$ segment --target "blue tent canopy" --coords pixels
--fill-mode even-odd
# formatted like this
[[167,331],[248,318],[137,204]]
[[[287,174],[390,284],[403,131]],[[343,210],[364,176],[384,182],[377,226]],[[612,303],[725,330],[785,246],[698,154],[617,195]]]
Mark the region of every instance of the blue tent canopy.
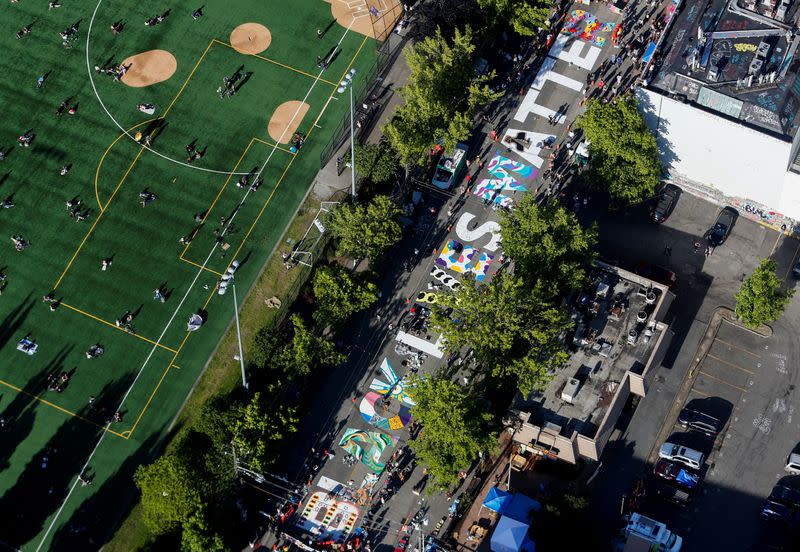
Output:
[[523,523],[531,523],[531,512],[539,512],[541,509],[541,504],[537,501],[521,493],[516,493],[508,506],[503,513],[506,516]]
[[490,547],[492,552],[535,552],[535,545],[527,536],[529,525],[502,515],[491,538]]
[[497,513],[502,515],[509,504],[512,500],[512,495],[493,486],[489,490],[485,499],[482,504],[482,506]]

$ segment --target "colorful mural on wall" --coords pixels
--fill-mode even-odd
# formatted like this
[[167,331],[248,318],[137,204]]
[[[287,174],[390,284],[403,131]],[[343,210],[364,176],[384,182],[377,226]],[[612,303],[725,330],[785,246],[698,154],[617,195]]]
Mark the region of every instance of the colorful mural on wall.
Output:
[[374,472],[379,474],[384,470],[385,464],[380,461],[383,452],[387,447],[392,446],[396,443],[396,439],[384,433],[366,431],[354,428],[347,428],[339,444],[346,451],[357,459]]

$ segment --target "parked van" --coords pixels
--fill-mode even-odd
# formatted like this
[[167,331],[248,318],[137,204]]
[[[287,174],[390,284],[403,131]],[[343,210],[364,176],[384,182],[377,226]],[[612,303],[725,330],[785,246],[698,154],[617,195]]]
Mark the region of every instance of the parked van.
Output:
[[719,433],[722,428],[722,422],[714,417],[699,411],[689,408],[684,408],[678,417],[678,421],[683,427],[703,433],[710,437],[714,437]]
[[662,445],[659,451],[659,457],[665,459],[679,462],[692,468],[699,470],[703,463],[704,459],[704,455],[700,452],[687,447],[666,442]]
[[443,190],[449,190],[457,179],[466,161],[468,147],[462,143],[458,143],[453,152],[443,152],[439,160],[431,183],[436,187]]

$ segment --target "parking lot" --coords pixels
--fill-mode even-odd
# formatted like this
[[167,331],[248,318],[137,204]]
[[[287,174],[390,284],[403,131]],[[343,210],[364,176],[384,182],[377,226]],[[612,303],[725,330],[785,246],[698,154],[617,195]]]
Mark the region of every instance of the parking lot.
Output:
[[[703,246],[696,252],[694,245],[713,225],[720,207],[684,193],[664,225],[648,222],[646,208],[628,215],[605,214],[600,207],[582,215],[599,220],[601,253],[630,267],[642,261],[666,267],[677,274],[676,299],[669,314],[671,327],[676,333],[672,346],[653,383],[627,426],[621,427],[610,442],[594,487],[590,509],[607,523],[598,530],[611,531],[623,497],[629,497],[636,481],[650,473],[660,445],[667,440],[695,448],[707,455],[702,482],[689,506],[683,508],[658,500],[645,500],[642,508],[684,537],[685,550],[726,550],[777,549],[786,541],[784,532],[772,524],[763,524],[759,516],[761,505],[779,479],[795,483],[783,470],[785,459],[800,441],[800,401],[796,394],[799,355],[795,344],[800,326],[800,297],[795,297],[783,317],[772,325],[773,334],[767,338],[723,321],[715,332],[709,332],[709,324],[720,307],[733,308],[741,280],[764,258],[771,258],[778,264],[778,274],[790,286],[796,285],[790,269],[798,257],[800,242],[739,216],[727,241],[706,257]],[[676,425],[678,411],[686,405],[711,413],[725,424],[716,440]]]

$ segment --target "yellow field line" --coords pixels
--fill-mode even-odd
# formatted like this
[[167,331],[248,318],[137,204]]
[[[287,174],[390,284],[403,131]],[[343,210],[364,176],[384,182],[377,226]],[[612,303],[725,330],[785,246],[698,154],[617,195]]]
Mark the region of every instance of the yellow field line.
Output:
[[189,81],[193,76],[202,61],[213,44],[214,40],[212,39],[198,60],[190,73],[185,80],[183,84],[176,95],[170,103],[164,112],[160,117],[160,119],[165,119],[167,115],[188,84]]
[[101,212],[105,210],[105,208],[99,198],[99,171],[107,155],[117,142],[132,131],[141,126],[143,126],[157,119],[149,119],[131,127],[117,137],[106,149],[98,163],[94,181],[94,186],[96,199]]
[[[65,275],[77,257],[82,248],[100,220],[105,210],[105,209],[98,214],[89,230],[82,240],[65,268],[52,288],[53,290],[57,289]],[[142,154],[146,150],[142,147],[126,171],[118,184],[112,193],[105,207],[107,208],[110,203],[116,195],[119,189]]]
[[[245,55],[249,55],[256,58],[279,66],[304,75],[305,76],[315,79],[338,88],[338,84],[293,67],[274,60],[257,54],[242,54]],[[240,53],[241,53],[228,43],[213,38],[214,42],[232,49]]]
[[97,423],[91,420],[40,397],[39,395],[35,395],[3,380],[0,380],[0,384],[25,395],[35,400],[53,408],[72,417],[79,419],[106,431],[116,436],[124,438],[122,434],[110,429],[106,429],[106,426]]
[[203,266],[195,262],[188,259],[182,258],[184,257],[179,257],[179,261],[180,260],[196,267],[204,270],[215,275],[215,276],[222,277],[223,273],[214,270]]
[[275,143],[272,143],[264,140],[254,136],[253,140],[261,143],[268,146],[273,147],[279,150],[293,155],[297,153],[298,152],[293,152],[290,150],[286,148],[281,147]]
[[172,367],[179,354],[192,332],[186,332],[182,341],[178,348],[174,353],[173,357],[167,365],[158,383],[151,393],[149,397],[130,430],[126,432],[126,439],[129,439],[141,419],[148,408],[151,402],[164,380],[167,374]]
[[[129,439],[167,375],[192,333],[187,331],[185,336],[156,386],[147,401],[130,430],[123,432],[124,438]],[[281,183],[297,156],[293,155],[276,184],[236,251],[230,258],[235,259],[246,242]],[[366,36],[343,73],[342,78],[352,66],[368,38]],[[209,209],[206,218],[210,213],[212,208],[224,190],[233,175],[231,173]],[[250,142],[234,168],[232,172],[236,172],[236,169],[253,143],[258,138],[253,138]],[[203,307],[205,310],[216,293],[212,289]],[[314,128],[315,120],[305,137],[310,135]],[[329,97],[327,104],[335,92],[335,88]],[[188,245],[184,248],[184,252],[188,249]],[[181,256],[181,259],[190,262]],[[321,112],[316,121],[321,117]]]
[[[205,215],[199,224],[201,225],[205,224],[213,208],[226,188],[237,169],[252,145],[254,141],[252,137],[251,139],[236,163],[232,171],[228,176],[211,205],[206,211]],[[190,241],[184,248],[179,257],[182,260],[189,262],[184,256],[192,242]]]
[[157,345],[161,348],[174,353],[175,350],[162,344],[135,333],[130,333],[112,323],[78,308],[61,301],[60,305],[80,314],[102,323],[119,331],[123,332],[153,345]]

